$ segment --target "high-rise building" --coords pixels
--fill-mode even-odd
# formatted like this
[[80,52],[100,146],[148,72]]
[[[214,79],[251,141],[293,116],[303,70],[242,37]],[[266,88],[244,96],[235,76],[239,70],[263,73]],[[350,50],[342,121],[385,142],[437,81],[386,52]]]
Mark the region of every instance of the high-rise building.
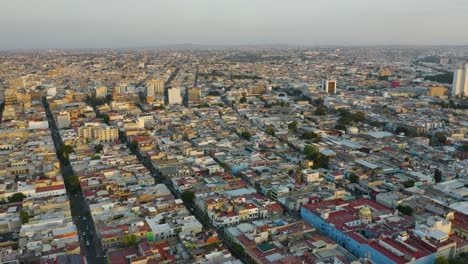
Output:
[[187,89],[188,99],[189,103],[195,103],[201,101],[201,88],[193,87]]
[[463,66],[458,67],[454,72],[453,82],[451,95],[452,97],[459,96],[465,97],[468,96],[468,63]]
[[96,98],[105,98],[107,95],[108,90],[106,86],[100,86],[98,87],[97,87],[95,92],[96,94]]
[[150,94],[154,96],[160,96],[164,94],[165,82],[163,79],[152,79],[148,81],[147,81],[146,85],[147,91],[147,96],[151,95]]
[[330,80],[326,79],[328,80],[322,80],[322,91],[323,91],[329,94],[336,94],[337,87],[337,83],[336,80]]
[[182,104],[181,90],[179,87],[175,87],[173,88],[169,88],[168,91],[168,100],[167,100],[169,105],[180,104]]

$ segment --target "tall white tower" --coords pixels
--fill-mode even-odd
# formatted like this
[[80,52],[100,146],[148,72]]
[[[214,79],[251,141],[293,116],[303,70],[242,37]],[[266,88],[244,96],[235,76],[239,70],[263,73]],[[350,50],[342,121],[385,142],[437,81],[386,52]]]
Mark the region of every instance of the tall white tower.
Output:
[[459,67],[455,69],[454,74],[452,88],[451,95],[452,97],[459,96],[464,96],[464,97],[468,96],[468,63],[463,66]]
[[168,92],[168,104],[171,105],[178,104],[182,104],[181,90],[179,87],[175,87],[167,90]]

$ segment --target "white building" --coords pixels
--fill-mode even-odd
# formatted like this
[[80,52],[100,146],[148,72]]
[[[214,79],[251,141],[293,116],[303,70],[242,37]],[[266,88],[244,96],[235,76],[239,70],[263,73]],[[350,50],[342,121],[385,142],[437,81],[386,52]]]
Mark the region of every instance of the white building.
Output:
[[56,122],[58,129],[67,128],[69,128],[70,127],[71,121],[69,112],[65,111],[59,113],[56,118]]
[[468,96],[468,63],[463,66],[457,68],[454,72],[453,82],[452,87],[451,96],[453,97],[458,96],[462,96],[464,97]]
[[330,80],[326,79],[328,80],[322,80],[322,91],[323,91],[329,94],[336,94],[337,87],[337,83],[336,80]]
[[172,88],[168,89],[168,103],[169,105],[182,104],[181,89],[178,87],[174,88]]

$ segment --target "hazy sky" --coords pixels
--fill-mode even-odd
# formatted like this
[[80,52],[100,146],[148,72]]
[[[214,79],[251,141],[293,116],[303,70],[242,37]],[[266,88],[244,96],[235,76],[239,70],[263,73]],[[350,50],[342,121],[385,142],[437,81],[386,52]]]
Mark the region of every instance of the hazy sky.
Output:
[[135,47],[185,43],[227,45],[252,44],[335,45],[353,45],[420,44],[424,45],[441,44],[457,45],[468,44],[468,0],[257,0],[0,0],[0,49],[25,48],[42,48]]

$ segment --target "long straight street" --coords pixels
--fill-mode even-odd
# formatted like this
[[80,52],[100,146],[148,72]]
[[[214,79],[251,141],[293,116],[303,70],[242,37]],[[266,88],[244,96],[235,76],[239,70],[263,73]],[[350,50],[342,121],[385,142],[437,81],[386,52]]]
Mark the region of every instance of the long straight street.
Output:
[[[102,247],[99,242],[100,240],[96,237],[95,226],[90,213],[89,207],[81,191],[73,192],[67,188],[67,194],[69,198],[72,215],[73,219],[78,231],[78,234],[81,240],[81,254],[86,255],[88,263],[105,263],[105,253],[102,249]],[[69,180],[70,177],[74,176],[74,172],[69,160],[58,153],[63,144],[60,134],[48,104],[47,100],[43,97],[43,103],[47,116],[57,154],[60,164],[62,175],[65,181]]]

